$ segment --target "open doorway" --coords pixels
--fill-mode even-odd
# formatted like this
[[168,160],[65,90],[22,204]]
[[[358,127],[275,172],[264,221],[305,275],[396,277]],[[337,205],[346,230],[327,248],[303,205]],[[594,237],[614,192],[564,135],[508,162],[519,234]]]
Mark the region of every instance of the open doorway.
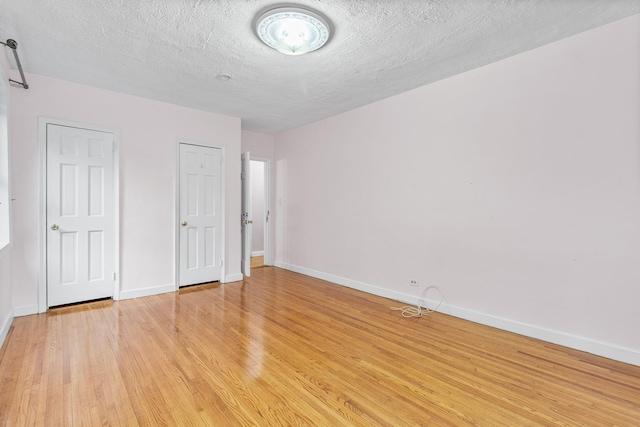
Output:
[[251,245],[251,269],[265,266],[265,258],[266,236],[268,219],[267,198],[267,177],[266,175],[267,163],[261,160],[256,160],[252,157],[250,163],[251,197],[251,201],[253,221]]
[[252,268],[273,265],[270,247],[270,158],[252,157],[248,151],[241,154],[242,183],[241,187],[242,191],[241,202],[242,206],[241,221],[242,233],[241,256],[241,272],[246,277],[250,277]]

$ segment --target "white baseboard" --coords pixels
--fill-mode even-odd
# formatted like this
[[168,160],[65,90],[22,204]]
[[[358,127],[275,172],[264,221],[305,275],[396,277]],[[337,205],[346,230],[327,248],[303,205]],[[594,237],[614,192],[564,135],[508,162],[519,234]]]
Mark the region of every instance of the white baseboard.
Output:
[[233,274],[230,274],[225,277],[225,281],[224,283],[234,282],[238,281],[242,281],[244,277],[242,273],[237,273]]
[[14,312],[12,308],[8,314],[7,318],[5,319],[4,320],[0,328],[0,348],[2,347],[6,338],[12,323],[14,316]]
[[175,284],[166,284],[166,285],[144,288],[130,290],[120,291],[119,299],[121,300],[130,299],[167,293],[175,291]]
[[[630,364],[640,366],[640,351],[622,347],[609,343],[599,341],[537,326],[494,316],[455,306],[441,306],[438,311],[449,315],[514,333],[582,351]],[[420,297],[399,292],[309,269],[276,261],[275,266],[281,268],[358,290],[405,303],[415,305],[419,303]],[[430,308],[435,308],[440,302],[426,299],[426,305]]]
[[260,256],[264,256],[264,251],[255,251],[251,253],[252,258],[253,257]]
[[29,315],[36,314],[39,312],[38,305],[36,304],[29,304],[31,305],[27,305],[17,306],[13,307],[13,315],[16,317],[26,316]]

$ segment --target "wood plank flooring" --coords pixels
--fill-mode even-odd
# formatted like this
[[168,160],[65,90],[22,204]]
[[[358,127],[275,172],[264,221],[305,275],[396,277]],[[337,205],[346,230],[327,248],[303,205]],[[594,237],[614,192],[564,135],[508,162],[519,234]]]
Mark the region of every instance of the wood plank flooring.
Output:
[[343,426],[467,426],[640,426],[640,368],[493,329],[437,313],[418,319],[406,319],[388,308],[398,303],[276,268],[266,267],[254,270],[249,280],[222,285],[214,284],[185,288],[179,292],[119,302],[104,301],[51,310],[45,314],[16,318],[0,354],[0,426]]
[[264,266],[264,256],[255,256],[250,258],[250,268],[252,269],[262,267]]

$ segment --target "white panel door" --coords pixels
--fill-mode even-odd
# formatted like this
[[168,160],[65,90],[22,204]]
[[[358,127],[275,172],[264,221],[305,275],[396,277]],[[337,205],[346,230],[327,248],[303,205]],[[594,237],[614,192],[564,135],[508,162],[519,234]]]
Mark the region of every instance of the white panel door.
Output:
[[113,154],[114,134],[105,132],[51,124],[47,124],[47,196],[47,303],[49,307],[113,296],[115,275],[115,225],[113,191]]
[[250,276],[251,257],[252,245],[252,223],[251,194],[250,159],[250,152],[241,153],[241,209],[242,213],[241,220],[241,237],[242,241],[241,266],[241,272],[246,276]]
[[222,160],[221,149],[180,143],[179,210],[180,214],[179,275],[179,286],[217,281],[221,280],[222,247],[221,230],[222,222],[221,201],[221,180]]

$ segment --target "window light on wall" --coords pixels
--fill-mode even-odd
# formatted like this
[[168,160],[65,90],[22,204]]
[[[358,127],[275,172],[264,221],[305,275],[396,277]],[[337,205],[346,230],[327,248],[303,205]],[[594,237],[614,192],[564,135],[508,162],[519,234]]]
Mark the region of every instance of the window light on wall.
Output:
[[318,13],[299,7],[278,7],[264,13],[257,18],[255,29],[258,37],[268,46],[288,55],[299,55],[317,50],[327,43],[330,37],[330,27],[327,20]]

